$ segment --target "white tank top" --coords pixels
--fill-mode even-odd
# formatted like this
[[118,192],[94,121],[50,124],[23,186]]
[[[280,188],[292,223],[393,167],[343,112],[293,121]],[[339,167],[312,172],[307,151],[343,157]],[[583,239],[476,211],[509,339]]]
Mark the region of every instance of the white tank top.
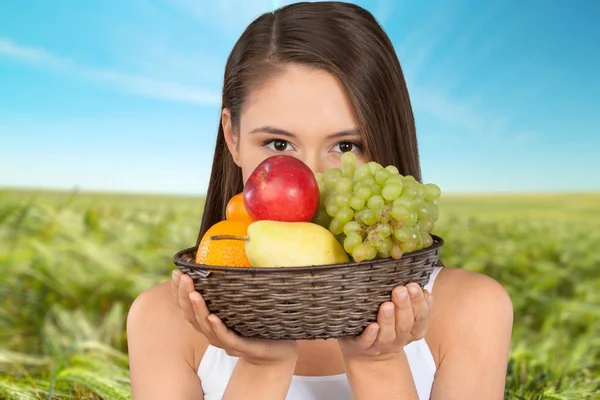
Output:
[[[286,400],[351,400],[352,396],[345,373],[331,376],[293,376]],[[235,367],[237,359],[226,354],[222,349],[209,345],[202,359],[197,372],[202,385],[205,400],[220,400],[223,395]],[[432,354],[426,342],[422,339],[411,343],[405,347],[405,351],[420,400],[429,400],[436,369],[436,365]],[[434,281],[441,268],[437,267],[433,270],[425,289],[431,292]]]

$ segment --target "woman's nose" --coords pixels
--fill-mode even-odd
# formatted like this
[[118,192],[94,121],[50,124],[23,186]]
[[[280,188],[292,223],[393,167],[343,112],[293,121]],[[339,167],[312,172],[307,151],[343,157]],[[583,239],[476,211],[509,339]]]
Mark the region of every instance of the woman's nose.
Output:
[[304,155],[301,159],[313,172],[314,173],[319,172],[323,172],[325,168],[324,164],[321,158],[316,154],[311,154],[309,155]]

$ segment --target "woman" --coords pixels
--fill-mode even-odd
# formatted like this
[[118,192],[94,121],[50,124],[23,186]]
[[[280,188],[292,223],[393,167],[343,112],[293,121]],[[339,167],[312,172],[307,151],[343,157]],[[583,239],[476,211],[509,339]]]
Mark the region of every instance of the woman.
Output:
[[[188,276],[175,272],[172,279],[141,294],[132,305],[127,323],[133,399],[351,399],[478,399],[502,399],[512,325],[512,304],[505,290],[490,278],[458,269],[436,268],[424,290],[413,284],[396,287],[389,302],[382,304],[377,322],[368,327],[360,337],[335,340],[284,342],[245,339],[228,330],[216,316],[210,315]],[[226,65],[221,115],[211,176],[199,238],[212,225],[223,219],[227,200],[243,190],[243,184],[257,165],[268,156],[284,153],[298,157],[317,172],[340,164],[340,155],[351,150],[362,163],[374,160],[384,165],[395,165],[402,174],[421,179],[415,125],[404,77],[390,41],[370,13],[355,5],[333,2],[293,4],[260,16],[248,27],[234,47]]]

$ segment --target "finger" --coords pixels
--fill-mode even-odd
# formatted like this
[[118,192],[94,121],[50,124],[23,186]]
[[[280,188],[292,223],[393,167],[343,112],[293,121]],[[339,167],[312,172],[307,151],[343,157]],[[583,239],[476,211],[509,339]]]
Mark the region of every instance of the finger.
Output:
[[419,285],[415,283],[408,284],[408,289],[411,301],[412,310],[414,318],[414,322],[411,331],[411,335],[416,339],[421,339],[425,334],[429,320],[429,309],[424,294]]
[[377,338],[380,328],[378,323],[375,322],[368,325],[360,335],[355,337],[349,337],[338,339],[344,341],[351,342],[353,346],[357,346],[359,348],[363,350],[369,349],[375,342]]
[[195,318],[203,334],[212,342],[216,341],[217,337],[209,320],[208,317],[210,313],[206,304],[201,295],[196,291],[189,293],[189,298],[194,312]]
[[178,296],[179,305],[185,319],[189,321],[193,325],[195,329],[201,329],[196,319],[195,314],[190,301],[189,296],[194,290],[193,283],[192,279],[187,275],[183,274],[180,279],[180,283],[179,287]]
[[378,321],[380,328],[376,341],[374,345],[377,346],[386,346],[394,342],[396,338],[395,320],[394,313],[394,304],[388,301],[382,304],[379,310]]
[[395,328],[399,335],[406,335],[410,333],[412,329],[414,321],[414,315],[413,317],[412,306],[409,297],[407,287],[403,286],[395,288],[392,296],[395,307]]
[[229,356],[235,357],[239,356],[238,349],[240,345],[241,338],[230,329],[214,314],[210,314],[207,318],[211,326],[216,338],[220,343]]
[[175,304],[179,306],[179,293],[178,295],[179,290],[180,278],[182,274],[183,273],[179,270],[175,269],[172,273],[171,286],[172,294]]

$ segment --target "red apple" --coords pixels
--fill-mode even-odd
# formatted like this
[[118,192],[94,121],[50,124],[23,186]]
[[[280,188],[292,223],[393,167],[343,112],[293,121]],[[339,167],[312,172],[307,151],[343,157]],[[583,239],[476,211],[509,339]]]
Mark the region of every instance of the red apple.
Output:
[[248,179],[244,188],[243,195],[244,204],[248,213],[253,221],[264,220],[269,220],[285,222],[311,222],[316,213],[319,205],[320,197],[318,185],[314,174],[308,166],[300,160],[294,157],[285,155],[277,155],[268,158],[258,165]]

